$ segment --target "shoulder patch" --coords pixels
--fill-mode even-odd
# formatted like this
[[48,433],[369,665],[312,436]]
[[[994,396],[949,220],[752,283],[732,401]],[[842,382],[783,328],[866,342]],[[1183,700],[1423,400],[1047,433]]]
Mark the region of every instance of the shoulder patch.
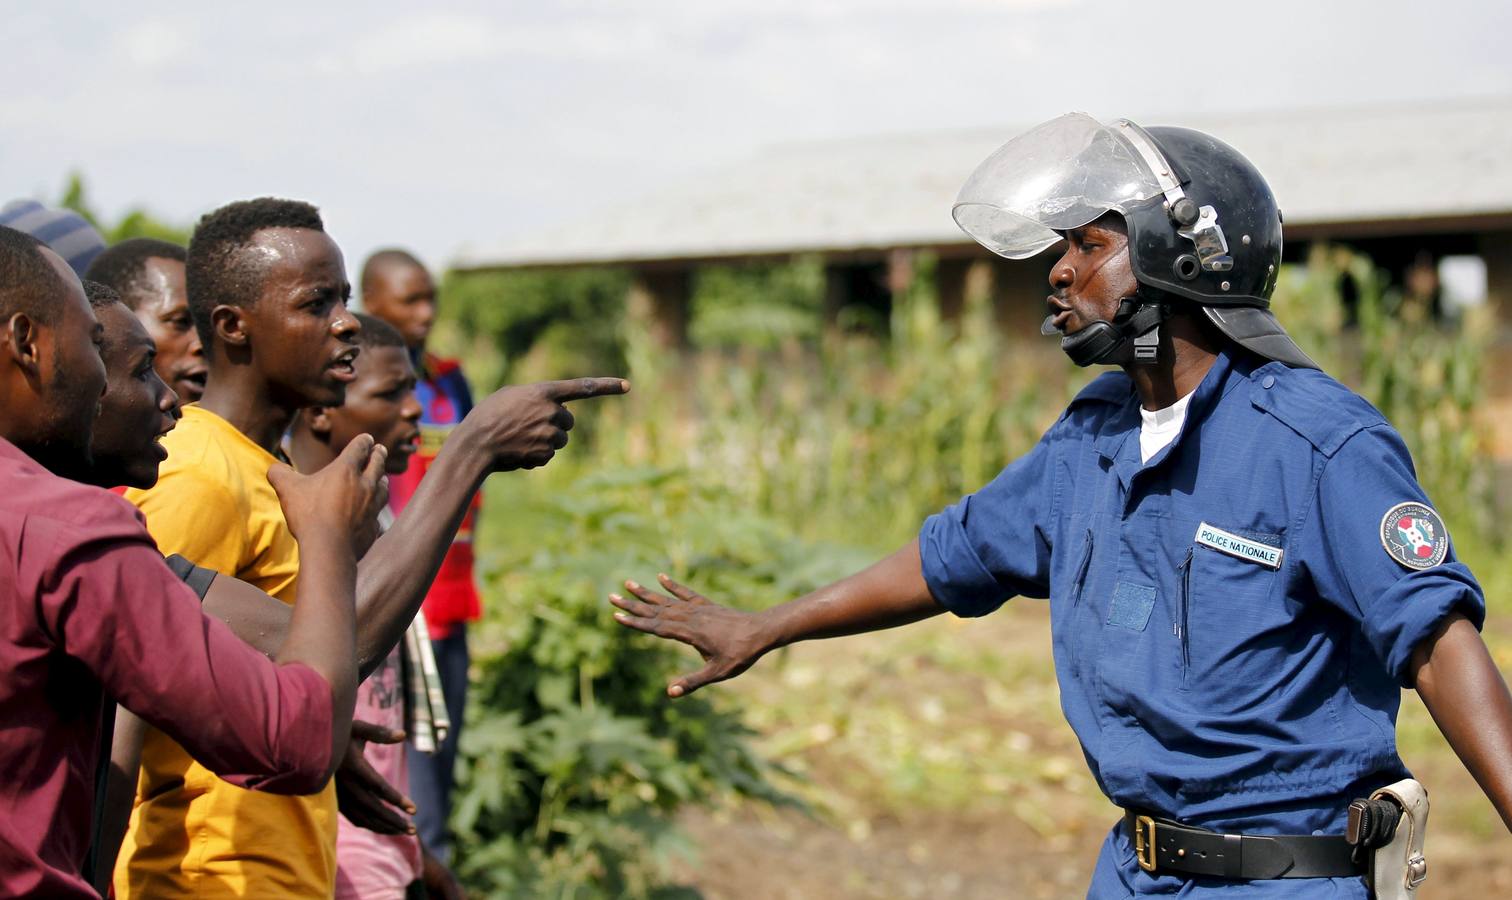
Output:
[[1121,405],[1128,401],[1134,390],[1132,380],[1122,371],[1111,371],[1101,374],[1080,391],[1071,402],[1071,406],[1093,402]]
[[1309,369],[1293,369],[1279,363],[1271,363],[1256,369],[1251,375],[1251,399],[1254,406],[1266,412],[1305,439],[1326,456],[1331,456],[1354,434],[1366,428],[1386,423],[1384,416],[1362,397],[1321,371]]
[[1383,517],[1380,527],[1382,544],[1386,551],[1395,561],[1409,569],[1422,570],[1441,564],[1447,556],[1449,541],[1447,530],[1440,516],[1429,506],[1416,502],[1405,502],[1392,507]]

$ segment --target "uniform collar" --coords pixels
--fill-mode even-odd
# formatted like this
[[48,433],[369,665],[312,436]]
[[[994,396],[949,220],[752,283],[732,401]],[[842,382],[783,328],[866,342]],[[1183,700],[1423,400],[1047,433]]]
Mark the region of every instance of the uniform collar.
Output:
[[1095,450],[1113,463],[1126,487],[1140,470],[1157,467],[1176,450],[1188,433],[1198,426],[1218,399],[1241,380],[1247,380],[1247,367],[1237,363],[1226,346],[1216,356],[1212,365],[1191,396],[1182,428],[1172,441],[1146,463],[1141,462],[1137,437],[1141,426],[1139,393],[1131,389],[1130,396],[1122,409],[1107,420],[1094,442]]

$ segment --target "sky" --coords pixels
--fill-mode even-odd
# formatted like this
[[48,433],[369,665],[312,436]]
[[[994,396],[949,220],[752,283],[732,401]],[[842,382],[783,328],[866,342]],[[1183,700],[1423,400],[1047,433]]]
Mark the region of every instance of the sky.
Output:
[[84,173],[93,205],[110,219],[137,205],[184,226],[224,202],[270,194],[314,201],[353,269],[380,246],[406,245],[440,268],[466,243],[493,244],[653,193],[660,187],[737,162],[772,144],[963,127],[1003,127],[1004,135],[1070,110],[1180,124],[1181,117],[1257,110],[1415,103],[1512,94],[1512,5],[1487,1],[1171,3],[1146,0],[544,0],[465,4],[259,2],[248,4],[0,2],[7,37],[0,97],[0,201],[19,196],[57,199],[71,170]]

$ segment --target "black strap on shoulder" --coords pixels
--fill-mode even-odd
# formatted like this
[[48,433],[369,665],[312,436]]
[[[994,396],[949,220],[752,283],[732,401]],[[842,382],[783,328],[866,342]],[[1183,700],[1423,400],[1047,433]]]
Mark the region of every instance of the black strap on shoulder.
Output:
[[218,572],[198,566],[177,554],[172,554],[164,559],[172,572],[182,581],[193,590],[202,602]]
[[1237,880],[1255,880],[1361,876],[1365,870],[1353,860],[1353,849],[1343,836],[1224,834],[1184,825],[1171,820],[1133,810],[1125,810],[1125,821],[1141,867],[1147,871],[1168,874],[1213,876]]

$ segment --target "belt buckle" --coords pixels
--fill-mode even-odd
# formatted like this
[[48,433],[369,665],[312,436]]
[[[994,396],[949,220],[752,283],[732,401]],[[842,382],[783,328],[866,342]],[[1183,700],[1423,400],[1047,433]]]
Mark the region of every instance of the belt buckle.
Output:
[[1140,867],[1147,872],[1155,872],[1157,865],[1156,830],[1156,823],[1153,817],[1143,815],[1136,817],[1134,832],[1136,857]]

